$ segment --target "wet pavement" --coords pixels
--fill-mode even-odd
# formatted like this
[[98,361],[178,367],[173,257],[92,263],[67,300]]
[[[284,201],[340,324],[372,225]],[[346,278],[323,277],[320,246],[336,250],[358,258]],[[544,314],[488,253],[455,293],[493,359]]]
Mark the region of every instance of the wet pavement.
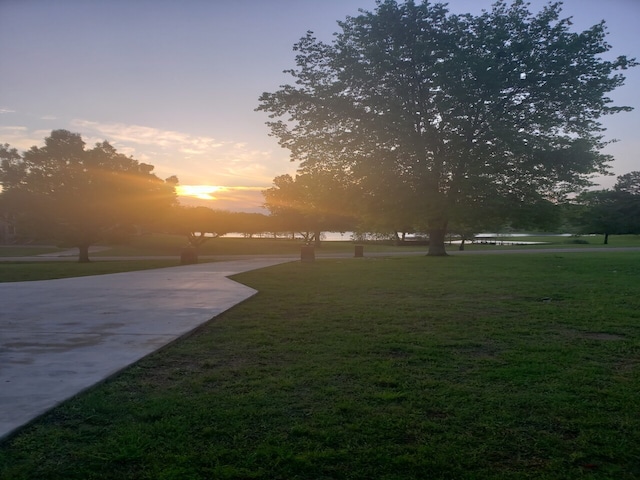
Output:
[[226,278],[230,275],[286,262],[292,258],[271,258],[247,259],[105,275],[32,282],[0,283],[0,439],[60,403],[97,383],[200,326],[219,314],[255,294],[255,290]]

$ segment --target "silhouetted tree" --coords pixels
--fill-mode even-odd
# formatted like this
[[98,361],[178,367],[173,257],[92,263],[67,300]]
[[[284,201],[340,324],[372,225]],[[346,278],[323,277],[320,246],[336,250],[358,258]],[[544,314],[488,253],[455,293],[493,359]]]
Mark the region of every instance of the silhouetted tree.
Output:
[[393,177],[402,182],[407,209],[418,209],[430,233],[429,255],[445,255],[444,241],[448,223],[458,207],[474,208],[473,198],[494,197],[515,205],[553,198],[559,190],[570,191],[586,186],[591,173],[604,172],[611,157],[599,153],[604,144],[600,117],[631,108],[613,106],[607,94],[625,81],[619,71],[637,64],[623,56],[610,60],[602,57],[609,49],[604,22],[578,33],[572,32],[570,19],[560,19],[561,3],[551,3],[534,16],[523,1],[498,1],[491,10],[476,16],[449,14],[446,5],[427,2],[381,0],[376,9],[338,22],[341,29],[330,44],[317,40],[310,32],[295,45],[296,68],[288,71],[296,82],[261,96],[259,110],[268,112],[274,120],[267,123],[283,147],[290,149],[292,160],[300,161],[302,170],[340,170],[357,182],[359,189],[374,191],[373,196],[385,195],[383,178]]
[[234,230],[230,220],[233,214],[229,212],[214,210],[210,208],[202,206],[193,207],[181,206],[177,206],[172,209],[167,221],[167,226],[169,231],[183,235],[186,237],[188,245],[196,249],[208,240],[222,236]]
[[230,232],[240,233],[249,238],[261,233],[269,232],[271,231],[271,227],[268,216],[260,213],[238,212],[230,212],[230,216],[229,220],[230,224]]
[[573,213],[573,222],[577,224],[580,232],[590,234],[604,234],[604,244],[608,244],[609,235],[640,234],[640,172],[636,171],[618,177],[617,182],[612,191],[608,189],[584,192],[575,199]]
[[79,134],[63,130],[53,130],[42,147],[33,146],[21,155],[6,145],[1,149],[0,180],[3,190],[1,194],[17,221],[20,231],[39,238],[54,238],[79,249],[79,262],[89,262],[89,247],[104,239],[112,230],[132,225],[146,225],[158,220],[175,201],[174,183],[161,180],[152,173],[154,167],[117,152],[108,142],[97,143],[93,149],[85,150],[85,143]]
[[265,206],[273,216],[281,218],[281,225],[288,230],[297,232],[303,235],[307,243],[314,242],[316,246],[320,246],[322,231],[345,231],[353,229],[355,223],[353,215],[349,208],[346,191],[344,184],[329,171],[318,172],[298,174],[295,178],[287,174],[276,177],[273,182],[274,186],[263,191]]

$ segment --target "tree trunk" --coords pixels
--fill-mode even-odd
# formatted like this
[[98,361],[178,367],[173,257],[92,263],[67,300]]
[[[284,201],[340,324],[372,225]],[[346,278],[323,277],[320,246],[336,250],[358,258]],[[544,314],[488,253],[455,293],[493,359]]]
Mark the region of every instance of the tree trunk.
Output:
[[89,255],[89,245],[79,245],[78,247],[79,251],[78,262],[81,263],[88,263],[90,262]]
[[315,231],[314,234],[314,242],[315,248],[320,248],[321,246],[321,231]]
[[[396,246],[398,246],[402,245],[403,241],[403,239],[399,236],[397,231],[394,231],[394,245]],[[403,234],[404,236],[404,233]]]
[[606,233],[604,235],[604,244],[607,245],[608,243],[608,239],[609,235],[610,234]]
[[461,242],[459,246],[459,251],[464,251],[465,242],[465,238],[462,238]]
[[445,247],[445,243],[446,229],[441,227],[435,228],[429,228],[429,241],[428,256],[445,256],[447,255]]

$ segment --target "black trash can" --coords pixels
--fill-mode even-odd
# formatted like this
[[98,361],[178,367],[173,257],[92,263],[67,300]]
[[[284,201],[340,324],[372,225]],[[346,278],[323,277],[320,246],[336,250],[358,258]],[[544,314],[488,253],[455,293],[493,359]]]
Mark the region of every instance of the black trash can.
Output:
[[354,256],[357,257],[363,257],[364,255],[364,246],[360,245],[356,245],[355,247],[355,251]]
[[195,264],[198,263],[198,259],[197,250],[192,247],[184,247],[181,252],[181,262],[180,260],[181,265]]
[[304,262],[311,262],[315,261],[315,251],[313,246],[307,245],[303,245],[301,248],[301,261]]

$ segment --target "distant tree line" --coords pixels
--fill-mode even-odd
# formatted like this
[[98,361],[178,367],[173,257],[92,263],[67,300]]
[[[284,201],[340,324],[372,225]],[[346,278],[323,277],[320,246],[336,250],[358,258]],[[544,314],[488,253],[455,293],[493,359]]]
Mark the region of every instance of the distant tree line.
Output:
[[[341,232],[350,231],[393,240],[401,243],[408,233],[428,237],[428,228],[419,212],[408,208],[404,210],[393,208],[399,197],[391,194],[373,210],[362,208],[360,204],[357,185],[350,187],[337,181],[333,176],[302,174],[294,178],[288,175],[276,176],[272,187],[264,191],[265,205],[272,215],[267,224],[279,231],[286,230],[300,232],[300,236],[308,241],[318,242],[323,231]],[[608,242],[608,235],[640,234],[640,171],[633,171],[617,178],[617,182],[612,189],[586,190],[578,195],[558,201],[542,200],[535,202],[510,205],[498,200],[493,202],[489,198],[483,205],[459,213],[449,225],[448,233],[461,239],[463,243],[474,238],[476,234],[489,231],[519,231],[528,230],[569,233],[577,235],[597,234],[604,235],[604,244]]]

